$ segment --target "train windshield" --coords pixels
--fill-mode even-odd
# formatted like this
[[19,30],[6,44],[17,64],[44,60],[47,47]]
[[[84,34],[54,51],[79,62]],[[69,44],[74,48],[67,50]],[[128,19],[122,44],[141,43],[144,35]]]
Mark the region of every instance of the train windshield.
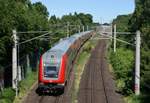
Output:
[[57,67],[55,66],[44,66],[44,77],[49,78],[58,78],[58,74]]

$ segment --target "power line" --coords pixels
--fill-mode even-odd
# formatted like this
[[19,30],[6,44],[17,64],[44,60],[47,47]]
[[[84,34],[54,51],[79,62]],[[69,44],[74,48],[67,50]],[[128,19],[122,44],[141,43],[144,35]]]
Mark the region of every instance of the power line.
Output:
[[[126,41],[116,38],[116,40],[127,44],[132,46],[136,46],[135,45]],[[104,35],[108,37],[108,38],[94,38],[97,39],[109,39],[109,38],[112,39],[114,38],[112,36]]]
[[[133,32],[116,32],[116,34],[127,34],[125,35],[133,34],[137,34]],[[106,34],[115,33],[113,32],[99,32],[102,33],[108,33]]]
[[131,32],[115,32],[118,34],[135,34],[137,33]]
[[26,32],[17,32],[17,34],[28,34],[33,33],[31,34],[36,33],[45,33],[50,31],[28,31]]
[[16,45],[20,45],[31,41],[37,39],[46,35],[51,34],[49,33],[45,33],[45,34],[32,38],[22,42],[21,42]]

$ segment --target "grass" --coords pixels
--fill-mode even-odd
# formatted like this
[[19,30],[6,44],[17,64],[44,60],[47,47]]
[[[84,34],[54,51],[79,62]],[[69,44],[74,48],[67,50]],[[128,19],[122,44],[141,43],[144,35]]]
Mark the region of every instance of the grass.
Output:
[[139,96],[135,96],[135,94],[132,94],[126,97],[124,97],[125,103],[149,103],[150,101],[150,96],[147,94],[142,94],[142,92]]
[[32,86],[37,80],[37,72],[30,72],[27,77],[26,79],[22,80],[19,84],[19,94],[16,98],[15,96],[15,99],[13,103],[21,103],[23,98],[24,96],[25,98],[25,96],[29,91]]
[[92,49],[96,46],[97,42],[97,40],[95,41],[90,39],[89,41],[85,43],[82,49],[82,51],[77,58],[77,60],[75,61],[77,61],[75,65],[74,64],[75,78],[74,83],[74,87],[72,91],[72,96],[73,94],[72,101],[74,103],[78,103],[78,99],[77,101],[78,97],[78,94],[80,82],[82,74],[84,70],[85,64],[86,64],[88,59],[89,59],[91,52]]
[[3,92],[0,97],[0,103],[12,103],[13,99],[14,101],[15,95],[15,91],[11,88],[5,88],[3,91]]
[[134,94],[129,95],[131,96],[124,97],[124,99],[125,103],[141,103],[139,97],[134,95]]
[[16,103],[21,103],[21,101],[23,98],[27,93],[30,89],[33,84],[33,82],[34,84],[36,80],[37,82],[37,72],[30,72],[27,77],[28,78],[26,78],[19,83],[19,95],[16,97],[15,98],[16,93],[15,95],[15,90],[11,88],[5,88],[2,93],[1,95],[0,93],[0,103],[13,103],[11,102]]

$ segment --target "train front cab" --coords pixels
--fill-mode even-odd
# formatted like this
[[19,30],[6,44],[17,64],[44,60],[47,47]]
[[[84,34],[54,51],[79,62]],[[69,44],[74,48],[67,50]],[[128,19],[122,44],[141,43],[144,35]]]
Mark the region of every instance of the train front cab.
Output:
[[65,72],[66,66],[67,56],[68,55],[64,54],[61,59],[61,62],[58,62],[58,64],[56,63],[58,65],[54,65],[44,64],[42,57],[41,57],[40,61],[39,70],[39,80],[38,87],[36,91],[36,93],[40,94],[39,95],[43,94],[41,95],[46,94],[53,94],[55,95],[60,94],[64,92],[65,80]]

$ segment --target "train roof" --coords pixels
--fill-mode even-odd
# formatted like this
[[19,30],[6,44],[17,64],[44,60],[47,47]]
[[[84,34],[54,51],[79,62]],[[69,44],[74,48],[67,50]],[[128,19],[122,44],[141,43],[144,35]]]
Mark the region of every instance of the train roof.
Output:
[[43,54],[43,57],[46,58],[53,54],[58,56],[55,58],[61,58],[62,53],[63,54],[68,50],[72,43],[80,37],[86,34],[91,32],[92,31],[87,31],[85,32],[77,33],[69,37],[61,39],[58,43],[53,46],[53,47]]
[[67,38],[65,38],[62,40],[61,40],[50,49],[49,48],[48,52],[52,51],[56,51],[56,50],[64,52],[66,52],[72,43],[80,37],[90,32],[91,31],[87,31],[85,32],[77,33]]

